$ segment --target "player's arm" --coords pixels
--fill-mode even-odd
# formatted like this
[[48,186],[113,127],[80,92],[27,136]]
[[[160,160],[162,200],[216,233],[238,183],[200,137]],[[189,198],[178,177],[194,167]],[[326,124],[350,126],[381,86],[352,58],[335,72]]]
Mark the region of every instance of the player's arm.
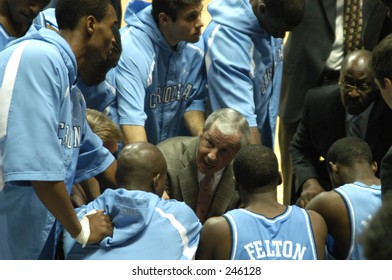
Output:
[[87,204],[87,203],[92,201],[96,198],[101,194],[100,187],[98,180],[94,177],[90,178],[79,183],[85,196],[85,203],[82,204]]
[[230,259],[231,247],[231,236],[230,227],[228,223],[224,217],[212,217],[207,220],[204,224],[200,236],[200,240],[197,252],[196,253],[196,259],[201,260],[226,260]]
[[328,231],[327,226],[322,216],[316,212],[311,210],[308,210],[312,226],[317,252],[317,256],[319,260],[324,260],[325,258],[325,247]]
[[111,164],[106,170],[99,174],[94,177],[99,181],[100,191],[102,192],[107,188],[117,188],[117,184],[116,182],[115,175],[117,167],[117,160],[114,160]]
[[261,144],[262,142],[259,130],[258,131],[258,127],[250,127],[250,133],[249,144]]
[[[33,181],[32,183],[35,192],[40,200],[44,205],[64,227],[69,232],[74,239],[81,233],[82,227],[77,217],[67,192],[66,187],[63,181],[46,182],[40,181]],[[113,228],[110,217],[106,215],[101,211],[93,215],[90,223],[90,235],[88,241],[89,244],[98,242],[107,236],[111,236],[113,232]]]
[[[253,86],[253,81],[249,74],[252,71],[250,67],[252,59],[250,51],[254,44],[249,37],[237,32],[233,35],[233,31],[222,26],[215,35],[213,42],[210,46],[208,51],[211,59],[211,63],[207,65],[208,93],[209,100],[213,111],[217,108],[231,108],[236,110],[244,116],[248,121],[251,133],[250,138],[250,143],[261,143],[260,134],[257,127],[257,117],[255,105]],[[236,36],[236,40],[232,39]]]
[[327,192],[323,192],[315,197],[307,204],[306,209],[309,210],[313,210],[321,215],[325,221],[328,229],[328,233],[335,239],[336,248],[339,248],[339,252],[330,252],[336,257],[343,258],[347,255],[350,243],[350,233],[351,235],[349,215],[345,203],[342,198],[337,192],[333,191],[329,191]]
[[[147,60],[145,49],[133,48],[123,48],[122,54],[115,71],[115,81],[117,93],[117,107],[120,127],[124,136],[124,145],[140,141],[147,142],[147,136],[144,125],[147,118],[147,115],[145,111],[145,105],[146,89],[149,85],[147,81],[152,70],[151,66],[153,62],[150,57]],[[129,33],[122,42],[123,46],[127,45],[131,46],[135,44],[133,36]]]
[[147,142],[147,137],[146,132],[144,126],[130,125],[121,125],[121,129],[123,133],[124,137],[124,144],[127,145],[136,142]]
[[188,130],[191,134],[193,136],[197,136],[201,135],[204,126],[205,120],[205,113],[201,111],[191,110],[193,111],[188,111],[184,113],[184,118],[185,124]]

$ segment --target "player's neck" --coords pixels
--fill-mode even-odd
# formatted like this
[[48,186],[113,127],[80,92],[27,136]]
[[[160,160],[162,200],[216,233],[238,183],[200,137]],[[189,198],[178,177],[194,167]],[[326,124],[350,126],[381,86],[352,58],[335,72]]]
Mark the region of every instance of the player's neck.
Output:
[[245,209],[265,216],[269,218],[273,218],[285,212],[287,207],[281,204],[277,201],[277,193],[275,192],[270,192],[266,193],[262,193],[252,194],[249,198],[249,202],[247,205]]
[[20,24],[16,22],[13,20],[8,7],[7,1],[0,1],[0,22],[3,27],[10,36],[17,38],[24,36],[28,29],[30,25],[30,23]]

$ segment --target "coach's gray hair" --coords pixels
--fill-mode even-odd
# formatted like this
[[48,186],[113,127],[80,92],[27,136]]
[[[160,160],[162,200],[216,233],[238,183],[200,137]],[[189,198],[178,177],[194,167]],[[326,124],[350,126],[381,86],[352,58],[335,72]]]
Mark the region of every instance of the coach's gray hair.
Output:
[[204,129],[203,127],[203,132],[209,131],[213,127],[218,129],[222,134],[227,135],[234,135],[241,134],[240,147],[242,147],[248,144],[250,134],[249,125],[245,117],[241,114],[235,110],[230,108],[222,108],[211,113],[205,122]]

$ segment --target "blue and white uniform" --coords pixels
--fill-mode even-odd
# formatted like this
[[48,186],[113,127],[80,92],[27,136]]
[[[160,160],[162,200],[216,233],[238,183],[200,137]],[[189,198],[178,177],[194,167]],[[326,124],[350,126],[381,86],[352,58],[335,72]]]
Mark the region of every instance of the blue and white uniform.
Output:
[[110,75],[113,73],[113,69],[107,73],[105,81],[102,82],[97,85],[87,86],[83,81],[80,76],[77,79],[77,86],[82,92],[85,99],[86,104],[87,108],[94,109],[104,113],[106,115],[114,122],[118,125],[118,120],[116,95],[115,80],[114,75]]
[[[86,111],[85,102],[79,89],[74,86],[77,75],[77,61],[68,43],[54,31],[42,27],[39,31],[31,32],[27,35],[10,43],[0,54],[0,149],[2,156],[4,188],[0,193],[0,224],[7,226],[0,228],[0,259],[38,259],[54,223],[55,219],[38,199],[32,187],[31,181],[64,181],[69,194],[73,184],[97,175],[107,169],[115,159],[102,145],[102,141],[90,129],[85,119]],[[57,243],[54,237],[53,247]]]
[[258,127],[263,144],[269,147],[273,148],[279,101],[283,61],[283,40],[271,37],[261,26],[253,11],[249,0],[214,0],[207,6],[212,19],[203,34],[204,41],[206,45],[206,64],[209,96],[212,110],[228,107],[237,110],[247,118],[250,127]]
[[7,44],[15,39],[15,37],[10,36],[6,30],[4,28],[2,24],[0,24],[0,50],[2,50]]
[[[360,182],[355,182],[350,184],[346,184],[338,188],[334,189],[343,199],[346,205],[349,216],[351,233],[349,250],[347,256],[342,256],[349,260],[361,260],[365,259],[362,246],[358,241],[358,236],[361,234],[368,224],[370,220],[375,213],[381,206],[381,185],[376,185],[368,186]],[[328,238],[327,254],[328,258],[333,259],[333,247],[330,242],[334,239],[330,236]]]
[[140,5],[140,1],[131,1],[126,8],[124,19],[128,26],[121,28],[123,51],[116,70],[116,80],[119,121],[120,125],[144,126],[148,141],[155,144],[174,136],[184,136],[189,135],[183,117],[185,112],[195,110],[205,112],[205,95],[206,87],[204,67],[204,45],[201,38],[198,43],[193,44],[182,41],[178,44],[176,50],[172,50],[159,30],[151,14],[151,8],[150,4],[138,11],[144,5]]
[[280,215],[272,219],[245,209],[238,209],[232,210],[223,215],[227,220],[230,226],[232,235],[232,247],[230,259],[235,260],[317,260],[317,252],[309,214],[305,210],[295,206],[287,206],[286,211]]
[[64,235],[64,251],[66,259],[91,259],[144,260],[148,259],[163,260],[188,260],[193,259],[199,242],[199,234],[202,226],[191,208],[184,203],[174,200],[165,200],[152,193],[141,191],[131,191],[123,189],[107,189],[103,194],[87,205],[76,210],[80,220],[87,213],[94,209],[104,209],[112,219],[114,226],[113,237],[107,237],[98,244],[88,245],[83,248],[66,231]]

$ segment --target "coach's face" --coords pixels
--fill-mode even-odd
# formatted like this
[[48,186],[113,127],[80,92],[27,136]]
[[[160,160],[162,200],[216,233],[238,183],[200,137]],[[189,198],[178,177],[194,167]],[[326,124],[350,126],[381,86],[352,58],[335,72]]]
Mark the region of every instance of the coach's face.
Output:
[[50,3],[50,0],[7,0],[12,19],[14,21],[19,24],[23,24],[32,22],[32,21],[38,14],[40,12]]
[[376,98],[379,93],[374,81],[374,75],[369,66],[368,59],[366,59],[361,55],[353,55],[348,58],[345,64],[342,68],[339,82],[340,86],[341,98],[347,112],[353,115],[357,115],[365,111]]
[[209,131],[205,131],[200,137],[200,141],[197,154],[197,162],[198,168],[200,172],[206,175],[211,175],[225,167],[231,162],[238,151],[240,146],[241,134],[233,135],[226,135],[220,132],[216,127],[212,126]]

